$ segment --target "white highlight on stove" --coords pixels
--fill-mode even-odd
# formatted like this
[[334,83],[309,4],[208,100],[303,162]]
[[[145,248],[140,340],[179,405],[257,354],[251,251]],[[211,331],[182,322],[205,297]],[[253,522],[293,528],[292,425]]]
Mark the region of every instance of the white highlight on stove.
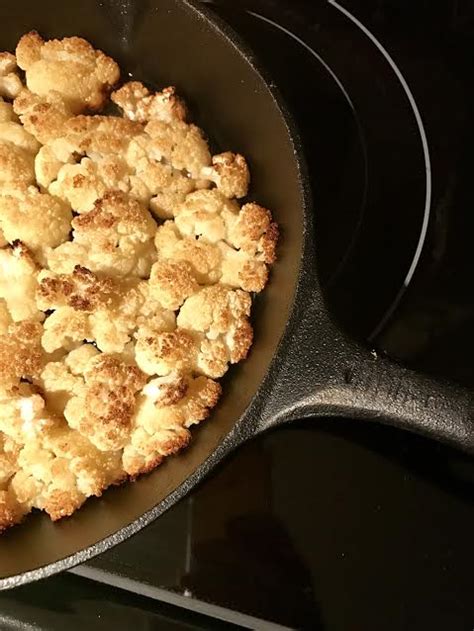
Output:
[[412,280],[424,246],[427,234],[432,202],[432,180],[431,161],[429,147],[426,133],[419,109],[412,92],[406,80],[393,59],[384,47],[370,31],[354,16],[346,9],[338,4],[335,0],[328,0],[328,2],[342,13],[356,25],[373,43],[377,47],[391,67],[401,84],[405,92],[414,114],[419,131],[424,155],[426,179],[426,189],[424,215],[419,239],[413,260],[405,278],[404,283],[395,300],[385,315],[380,323],[370,336],[370,341],[374,339],[383,329],[396,309],[402,297]]

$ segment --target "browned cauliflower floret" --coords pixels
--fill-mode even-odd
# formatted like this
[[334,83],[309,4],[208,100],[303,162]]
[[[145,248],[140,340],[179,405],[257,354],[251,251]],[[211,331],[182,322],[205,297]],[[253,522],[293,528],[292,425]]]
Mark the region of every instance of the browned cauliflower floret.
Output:
[[19,185],[0,188],[0,227],[6,240],[12,243],[18,239],[27,246],[36,256],[39,261],[43,261],[45,250],[59,245],[68,239],[71,228],[72,213],[68,205],[59,199],[43,193],[33,186]]
[[21,379],[30,379],[39,375],[44,364],[44,354],[41,345],[41,339],[42,329],[41,324],[35,321],[26,320],[21,322],[11,324],[6,332],[0,336],[0,391],[5,391],[18,386]]
[[128,82],[115,92],[112,93],[111,98],[123,111],[124,115],[131,120],[143,123],[147,122],[153,119],[158,119],[168,123],[175,121],[184,121],[187,114],[185,104],[177,95],[174,87],[165,88],[162,92],[151,93],[141,82]]
[[108,193],[101,199],[97,201],[92,211],[74,218],[72,224],[73,230],[73,242],[64,244],[51,252],[48,257],[49,268],[59,273],[71,273],[76,265],[81,265],[95,272],[100,272],[115,276],[129,275],[143,277],[148,276],[156,255],[153,239],[156,231],[156,225],[147,209],[137,201],[118,191]]
[[7,304],[4,298],[0,298],[0,335],[6,334],[10,325],[13,321],[9,312]]
[[177,325],[182,329],[200,334],[200,344],[197,361],[197,369],[209,376],[215,378],[222,376],[226,372],[228,363],[236,363],[246,358],[253,339],[252,328],[248,319],[250,313],[251,301],[250,297],[247,293],[240,290],[232,290],[218,284],[204,288],[186,300],[180,311],[177,320]]
[[[50,184],[49,189],[51,193],[59,195],[69,203],[76,212],[85,213],[93,210],[94,204],[108,192],[112,190],[121,190],[126,193],[130,190],[127,166],[121,159],[113,156],[96,161],[84,157],[79,164],[67,164],[61,167],[56,176],[56,181]],[[43,167],[45,163],[39,164],[36,160],[37,168]],[[45,183],[50,177],[49,173],[44,178]],[[45,169],[49,169],[48,163]]]
[[20,118],[21,122],[27,131],[35,137],[40,143],[44,145],[61,137],[64,132],[64,126],[67,120],[73,117],[73,112],[64,101],[61,94],[54,90],[42,96],[36,94],[25,88],[18,95],[14,102],[14,111]]
[[123,450],[123,466],[127,473],[133,477],[151,470],[160,464],[163,458],[177,452],[189,443],[190,434],[187,428],[207,418],[212,408],[217,404],[221,391],[219,384],[204,377],[193,378],[179,373],[174,373],[167,377],[155,379],[146,385],[139,399],[130,442]]
[[[85,268],[77,266],[72,274],[57,275],[49,271],[40,272],[37,299],[38,307],[44,311],[56,309],[44,324],[46,332],[43,341],[46,350],[52,352],[58,348],[58,343],[63,344],[68,349],[80,343],[85,339],[95,342],[100,350],[109,353],[123,353],[134,331],[144,322],[159,322],[165,331],[175,327],[174,312],[165,310],[152,294],[149,283],[135,280],[120,281],[116,279],[99,277]],[[79,313],[72,316],[71,309]]]
[[122,449],[127,443],[129,439],[136,402],[136,394],[142,389],[146,382],[146,377],[136,366],[126,363],[121,359],[112,355],[102,354],[88,362],[85,374],[85,385],[79,395],[70,399],[67,404],[64,413],[69,425],[88,438],[99,449],[105,451]]
[[116,284],[112,278],[100,278],[89,270],[78,265],[74,269],[72,275],[57,275],[44,269],[38,276],[38,283],[37,302],[40,309],[45,311],[62,307],[71,307],[79,311],[90,312],[100,307],[105,308],[112,306],[117,290]]
[[111,484],[120,483],[125,477],[121,464],[121,452],[102,452],[95,448],[89,440],[76,431],[70,429],[64,421],[51,416],[46,412],[41,419],[47,423],[42,430],[25,442],[18,455],[18,470],[11,480],[8,489],[26,513],[32,508],[44,509],[54,520],[70,515],[81,506],[87,497],[93,495],[100,496],[103,490]]
[[16,51],[18,64],[26,73],[26,83],[30,91],[44,97],[51,91],[58,91],[74,113],[79,113],[87,109],[94,111],[101,109],[110,90],[119,80],[120,72],[118,65],[101,51],[94,49],[86,40],[76,37],[71,37],[60,40],[52,40],[45,42],[37,32],[31,32],[20,39]]
[[0,249],[0,298],[4,299],[12,320],[16,322],[28,319],[43,320],[43,315],[36,305],[35,297],[37,286],[37,278],[38,270],[37,265],[27,248],[21,242],[15,241],[12,247]]
[[191,371],[195,369],[197,358],[197,349],[195,337],[187,331],[180,329],[169,331],[153,322],[142,324],[137,331],[135,353],[136,361],[139,367],[147,374],[165,376],[176,371]]
[[[268,279],[268,266],[274,262],[278,231],[269,211],[254,203],[246,204],[240,209],[237,203],[228,199],[217,189],[194,192],[188,196],[183,204],[178,207],[175,222],[178,229],[188,240],[196,237],[200,240],[217,245],[220,253],[219,278],[221,283],[249,291],[258,292],[263,289]],[[158,253],[160,253],[160,244],[157,235],[156,240]]]
[[5,97],[9,99],[14,99],[23,88],[20,78],[16,72],[17,68],[17,64],[15,56],[8,52],[2,52],[0,55],[0,97]]
[[174,168],[178,170],[185,170],[192,178],[200,179],[203,169],[211,164],[211,157],[208,145],[199,128],[192,124],[188,124],[183,121],[178,120],[168,123],[159,119],[153,119],[146,126],[145,131],[151,139],[150,146],[150,154],[157,160],[165,160]]
[[221,193],[229,198],[241,198],[246,196],[248,192],[250,180],[250,175],[247,163],[243,155],[227,152],[222,154],[216,155],[212,158],[212,167],[205,167],[201,174],[202,178],[213,182]]
[[154,264],[152,268],[149,282],[151,296],[159,302],[165,309],[176,310],[180,307],[187,298],[197,291],[199,287],[194,275],[194,271],[192,265],[186,261],[171,261],[163,260]]

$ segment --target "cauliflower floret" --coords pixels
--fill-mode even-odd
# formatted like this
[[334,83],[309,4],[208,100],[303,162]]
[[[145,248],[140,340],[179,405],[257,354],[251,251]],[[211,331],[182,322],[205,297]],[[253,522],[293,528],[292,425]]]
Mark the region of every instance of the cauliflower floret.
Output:
[[46,412],[44,399],[35,391],[34,387],[27,383],[22,383],[17,386],[12,387],[10,391],[5,391],[0,394],[0,431],[18,444],[23,445],[27,442],[43,432],[54,422],[50,416]]
[[49,267],[54,271],[60,273],[71,273],[76,265],[82,265],[95,272],[100,272],[115,276],[129,275],[143,277],[148,276],[152,265],[156,258],[156,252],[153,241],[156,230],[156,225],[149,212],[138,202],[117,191],[108,193],[101,199],[97,201],[92,211],[74,218],[72,224],[73,230],[73,242],[64,244],[49,253],[48,260]]
[[77,37],[71,37],[60,40],[52,40],[45,42],[37,32],[31,32],[21,37],[16,50],[18,64],[26,73],[26,83],[30,91],[44,97],[51,91],[58,91],[74,113],[79,113],[85,110],[97,111],[103,107],[109,91],[119,80],[120,72],[118,65],[101,51],[95,49],[84,39]]
[[211,165],[211,157],[208,145],[199,128],[194,125],[177,120],[170,123],[157,119],[153,119],[145,126],[145,131],[151,139],[150,146],[150,152],[158,161],[164,159],[174,168],[178,170],[185,170],[192,178],[200,179],[203,168]]
[[20,117],[21,122],[26,130],[36,138],[40,143],[44,145],[57,139],[63,135],[65,122],[73,117],[73,113],[63,99],[60,93],[54,90],[42,96],[35,94],[25,87],[18,95],[15,100],[13,105],[15,113]]
[[4,490],[0,490],[0,532],[1,532],[10,527],[21,522],[25,515],[29,512],[27,507],[20,504],[14,492],[10,487]]
[[48,316],[44,322],[44,331],[42,337],[42,346],[46,352],[51,353],[63,348],[69,351],[79,346],[85,340],[92,341],[93,337],[90,327],[89,319],[86,313],[77,311],[73,308],[69,307],[62,307]]
[[13,321],[9,312],[7,304],[4,298],[0,298],[0,335],[6,334],[10,325],[11,325]]
[[236,250],[223,241],[217,242],[217,244],[209,243],[203,238],[196,238],[192,236],[182,236],[173,221],[168,221],[158,228],[155,238],[155,244],[157,251],[159,265],[162,259],[169,259],[175,261],[187,261],[192,267],[192,273],[197,282],[202,285],[213,284],[217,282],[250,292],[260,292],[264,287],[268,279],[268,269],[265,263],[254,258],[242,250]]
[[8,489],[25,513],[35,507],[44,510],[55,520],[70,515],[81,506],[87,497],[93,495],[100,496],[105,488],[111,484],[120,483],[125,477],[121,463],[121,452],[102,452],[95,448],[88,439],[68,427],[64,421],[50,416],[46,412],[42,419],[48,424],[34,437],[29,438],[20,451],[18,457],[18,470],[10,481]]
[[[56,309],[52,327],[52,334],[56,334],[59,329],[63,330],[62,341],[65,333],[70,333],[67,323],[71,308],[81,313],[73,319],[74,325],[85,339],[95,342],[100,350],[109,353],[123,353],[134,332],[142,323],[152,321],[159,324],[167,330],[175,328],[175,316],[173,312],[163,309],[153,296],[148,282],[133,280],[121,281],[110,278],[101,278],[84,268],[77,266],[72,274],[57,275],[49,271],[41,272],[39,276],[39,288],[37,294],[38,307],[44,311]],[[45,346],[51,353],[53,341],[49,333],[44,340]],[[81,339],[76,337],[72,339],[76,344]],[[49,329],[51,323],[46,323],[45,327]],[[66,330],[60,329],[66,322]]]
[[109,278],[100,278],[89,270],[78,265],[71,275],[57,275],[50,271],[44,270],[39,273],[38,278],[37,305],[43,311],[65,307],[71,307],[79,311],[90,312],[100,307],[104,308],[111,307],[119,290],[113,279]]
[[225,218],[227,227],[227,235],[226,240],[229,244],[251,256],[270,265],[274,263],[276,259],[275,251],[278,238],[278,228],[276,223],[272,222],[271,212],[255,203],[244,204],[238,215],[226,214]]
[[[119,158],[112,156],[97,162],[84,157],[79,164],[69,164],[62,166],[56,175],[56,181],[52,182],[49,187],[50,192],[58,195],[68,202],[77,213],[85,213],[93,210],[95,203],[109,191],[114,190],[121,190],[126,193],[129,191],[128,166]],[[50,179],[49,173],[42,181]]]
[[30,184],[34,183],[35,178],[34,171],[34,164],[35,156],[40,146],[36,139],[11,117],[9,119],[5,114],[5,108],[3,118],[8,120],[0,121],[0,186],[9,183],[21,183]]
[[64,413],[69,425],[85,436],[99,449],[103,451],[122,449],[127,443],[129,439],[135,407],[135,399],[138,392],[142,389],[146,382],[146,376],[135,366],[125,362],[121,358],[105,354],[101,354],[89,362],[84,375],[85,381],[84,387],[78,396],[72,398],[68,401]]
[[154,379],[145,386],[139,399],[133,425],[130,442],[123,450],[123,468],[133,477],[151,470],[160,464],[163,458],[172,454],[187,446],[191,437],[187,428],[207,418],[211,410],[217,403],[221,393],[219,384],[204,377],[193,378],[179,373],[174,373],[167,377]]
[[[220,266],[215,272],[221,283],[249,291],[258,292],[263,289],[268,279],[268,266],[275,261],[275,250],[278,237],[278,230],[276,224],[272,222],[271,212],[253,203],[246,204],[240,209],[237,203],[228,199],[217,190],[218,189],[203,191],[197,191],[188,196],[183,204],[178,207],[175,222],[177,228],[188,241],[196,237],[200,240],[218,245]],[[157,250],[160,256],[162,238],[158,231],[156,239]]]
[[35,382],[39,385],[43,392],[49,410],[57,414],[62,415],[67,403],[72,396],[78,396],[83,388],[84,384],[83,375],[90,361],[100,353],[92,344],[83,344],[69,353],[60,361],[56,361],[48,362],[43,369],[40,376]]
[[21,241],[37,256],[38,260],[43,261],[45,249],[58,246],[68,239],[71,228],[72,213],[68,205],[59,199],[40,192],[37,188],[17,185],[0,188],[0,227],[6,240],[12,243],[17,240]]
[[197,366],[200,371],[209,376],[214,378],[222,376],[227,369],[228,362],[236,363],[246,358],[252,343],[253,337],[252,328],[248,319],[250,313],[251,301],[250,297],[247,293],[240,290],[232,290],[224,286],[217,284],[202,289],[187,299],[183,305],[177,318],[177,325],[182,329],[200,334],[200,345]]
[[180,329],[169,331],[164,330],[154,322],[145,324],[139,327],[136,336],[135,356],[138,366],[148,375],[166,376],[175,371],[193,371],[196,367],[198,350],[195,337],[187,331]]
[[248,192],[250,180],[250,175],[247,163],[243,155],[227,152],[222,154],[216,155],[212,158],[212,167],[205,167],[201,174],[202,179],[211,180],[222,194],[229,198],[241,198],[246,196]]
[[9,99],[14,99],[16,97],[23,87],[20,79],[16,72],[17,68],[17,64],[15,56],[8,52],[2,52],[0,55],[0,97],[5,97]]
[[37,309],[35,297],[37,286],[37,280],[38,268],[28,249],[19,241],[15,241],[12,247],[0,249],[0,298],[4,299],[13,322],[29,319],[43,320],[44,315]]
[[48,190],[49,187],[54,180],[56,180],[61,169],[65,164],[57,158],[50,146],[44,145],[39,151],[34,160],[34,166],[37,183],[44,189]]
[[176,93],[176,89],[172,87],[165,88],[162,92],[151,93],[141,82],[128,82],[115,92],[112,93],[111,98],[123,111],[124,115],[130,120],[144,123],[154,119],[158,119],[170,124],[175,121],[185,121],[187,114],[186,107],[183,101]]
[[151,295],[166,309],[177,310],[187,298],[197,291],[199,286],[195,279],[192,265],[186,261],[169,261],[163,260],[154,264],[152,268],[149,282]]
[[44,364],[44,355],[41,345],[42,328],[39,322],[26,320],[21,322],[11,324],[6,332],[0,336],[0,392],[5,392],[12,388],[17,388],[21,379],[30,379],[38,376]]
[[182,236],[173,221],[166,221],[163,225],[159,226],[155,238],[155,244],[159,259],[167,259],[188,262],[192,267],[194,276],[199,284],[212,284],[219,281],[221,274],[221,270],[222,256],[219,247],[204,240],[191,237]]
[[[19,444],[5,434],[0,433],[0,488],[4,489],[6,485],[17,470],[18,468],[17,460],[20,449]],[[0,531],[2,520],[0,508]]]
[[185,201],[177,210],[175,220],[176,226],[181,233],[186,236],[201,237],[211,243],[216,243],[226,238],[226,221],[228,217],[238,216],[239,208],[237,202],[228,199],[215,189],[211,190],[203,190],[192,193],[188,195]]
[[0,123],[10,122],[14,122],[18,124],[19,120],[15,113],[13,109],[13,105],[6,102],[0,96]]

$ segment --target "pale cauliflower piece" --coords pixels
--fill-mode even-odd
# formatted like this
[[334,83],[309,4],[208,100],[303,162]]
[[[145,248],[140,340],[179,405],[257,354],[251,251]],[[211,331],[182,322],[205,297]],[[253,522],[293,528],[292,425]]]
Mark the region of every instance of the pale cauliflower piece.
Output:
[[199,284],[212,284],[218,282],[221,276],[222,255],[219,247],[202,239],[197,239],[192,236],[183,236],[178,230],[174,221],[166,221],[163,225],[159,226],[155,238],[155,243],[157,254],[159,259],[167,259],[188,262],[192,267],[194,276]]
[[201,174],[202,179],[210,180],[214,183],[219,191],[228,198],[242,198],[246,196],[248,192],[250,181],[250,175],[247,163],[245,159],[242,155],[229,152],[213,156],[212,161],[212,167],[205,167]]
[[99,272],[115,276],[124,276],[129,275],[141,277],[148,276],[156,255],[153,239],[156,229],[156,225],[147,209],[137,201],[129,198],[124,194],[116,191],[107,193],[104,197],[96,202],[93,210],[77,217],[72,221],[73,233],[73,241],[62,245],[49,253],[48,262],[50,269],[59,273],[71,273],[76,265],[82,265],[95,272]]
[[146,134],[141,134],[132,139],[125,155],[126,161],[134,175],[130,178],[131,186],[130,194],[135,197],[146,195],[152,211],[155,215],[161,218],[167,218],[174,217],[177,206],[183,202],[188,194],[196,189],[206,185],[206,183],[198,182],[166,162],[160,151],[155,151],[151,138]]
[[181,233],[186,236],[201,237],[210,243],[217,243],[225,239],[227,235],[227,222],[229,217],[237,216],[240,210],[237,202],[228,199],[215,189],[198,191],[188,195],[185,201],[177,210],[175,220],[176,226]]
[[211,410],[217,403],[221,393],[219,384],[203,377],[194,378],[178,373],[174,373],[168,377],[154,379],[146,385],[139,398],[129,445],[125,446],[123,453],[123,466],[127,473],[133,477],[152,470],[162,462],[163,458],[173,454],[188,445],[191,435],[187,428],[207,418]]
[[25,70],[27,87],[31,92],[45,97],[50,91],[58,91],[74,113],[79,113],[85,110],[96,111],[103,107],[109,91],[119,81],[120,73],[118,65],[101,51],[93,48],[86,40],[76,37],[71,37],[60,40],[52,40],[45,42],[37,32],[31,32],[20,39],[16,50],[16,54],[19,67]]
[[52,353],[60,349],[72,350],[82,344],[84,340],[91,341],[93,336],[90,327],[89,318],[84,312],[80,312],[71,307],[62,307],[48,316],[44,322],[44,331],[42,337],[42,346],[47,353]]
[[35,157],[40,147],[36,139],[23,128],[14,118],[10,116],[8,111],[3,107],[3,120],[0,121],[0,187],[6,184],[12,184],[21,183],[30,184],[34,183],[35,178],[34,171],[34,165]]
[[20,78],[16,72],[17,68],[17,64],[15,56],[8,52],[2,52],[0,55],[0,97],[5,97],[9,99],[14,99],[23,88]]
[[131,120],[145,123],[153,119],[158,119],[167,123],[171,123],[175,121],[185,121],[187,113],[185,105],[181,98],[177,95],[175,87],[169,87],[160,92],[152,93],[140,82],[128,82],[118,90],[112,93],[111,100],[115,103],[122,109],[125,116]]
[[69,207],[62,200],[40,192],[36,187],[16,186],[0,188],[0,227],[6,240],[12,243],[18,239],[27,246],[37,257],[40,261],[44,260],[44,254],[46,249],[58,246],[68,239],[71,228],[72,213]]
[[[4,489],[6,485],[17,470],[17,460],[20,447],[15,441],[5,434],[0,433],[0,489]],[[2,519],[0,508],[0,530],[1,528]]]
[[177,170],[185,170],[193,178],[200,180],[203,168],[211,165],[211,157],[208,145],[199,128],[194,125],[178,120],[169,123],[159,119],[153,119],[145,126],[145,131],[151,139],[150,151],[156,160],[164,160]]
[[16,240],[11,247],[0,249],[0,298],[4,299],[12,320],[16,322],[29,319],[43,320],[44,315],[37,309],[35,297],[37,286],[38,267],[28,249],[20,242]]
[[112,355],[102,354],[88,362],[84,377],[85,381],[84,386],[79,395],[70,399],[67,404],[64,413],[69,425],[88,438],[99,449],[103,451],[122,449],[129,441],[135,407],[135,398],[146,382],[146,377],[138,367],[125,362],[119,357]]

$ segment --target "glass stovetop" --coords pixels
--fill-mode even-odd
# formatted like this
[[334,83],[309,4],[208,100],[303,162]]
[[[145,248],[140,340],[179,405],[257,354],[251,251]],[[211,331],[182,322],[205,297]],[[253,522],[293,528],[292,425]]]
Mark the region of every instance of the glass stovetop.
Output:
[[[301,424],[260,437],[232,456],[196,491],[136,537],[73,572],[0,595],[0,629],[124,629],[303,628],[332,630],[395,631],[418,629],[459,631],[474,628],[473,556],[472,552],[474,464],[459,454],[419,438],[380,426],[357,426],[345,420]],[[321,272],[334,313],[353,334],[370,340],[372,345],[421,369],[474,386],[471,355],[474,350],[471,240],[474,229],[474,203],[469,160],[473,138],[472,110],[473,100],[474,6],[467,2],[414,0],[346,0],[339,3],[374,34],[394,61],[415,102],[430,149],[429,229],[417,254],[427,198],[423,148],[410,100],[399,108],[399,117],[412,117],[413,134],[400,135],[396,117],[389,120],[383,141],[392,149],[396,165],[397,144],[413,143],[413,181],[408,191],[397,191],[396,171],[384,184],[400,197],[393,235],[400,247],[389,256],[382,246],[363,255],[366,225],[370,214],[370,175],[375,167],[355,142],[343,175],[335,176],[341,137],[329,131],[336,112],[346,137],[357,137],[364,125],[354,114],[352,94],[341,97],[342,86],[328,79],[338,62],[326,69],[320,42],[340,41],[341,73],[350,43],[349,19],[332,3],[307,0],[230,0],[210,4],[246,38],[269,68],[294,113],[301,130],[320,205]],[[367,64],[367,81],[377,81],[377,66],[363,57],[358,62]],[[314,84],[324,91],[324,100],[312,100]],[[315,127],[321,117],[328,121],[328,131]],[[341,223],[337,204],[349,208]],[[375,267],[383,280],[378,287]],[[353,309],[354,291],[360,297]],[[415,273],[407,280],[407,267]]]

